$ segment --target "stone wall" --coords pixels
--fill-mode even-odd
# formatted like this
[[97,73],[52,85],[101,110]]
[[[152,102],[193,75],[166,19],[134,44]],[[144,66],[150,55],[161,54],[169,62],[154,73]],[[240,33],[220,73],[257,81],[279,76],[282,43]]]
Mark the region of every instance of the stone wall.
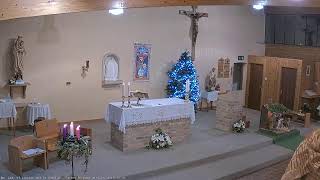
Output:
[[243,91],[232,91],[226,94],[220,95],[219,94],[219,98],[217,102],[216,113],[216,128],[219,129],[226,131],[232,131],[232,124],[236,121],[240,119],[243,113],[243,100],[244,96]]
[[126,127],[126,134],[119,130],[117,125],[111,122],[111,144],[122,151],[128,151],[140,149],[146,147],[149,143],[150,137],[155,133],[155,129],[160,128],[170,136],[173,143],[183,142],[191,133],[191,128],[190,119],[183,118],[183,119],[172,120],[168,121],[163,121],[155,123],[142,124],[129,126]]

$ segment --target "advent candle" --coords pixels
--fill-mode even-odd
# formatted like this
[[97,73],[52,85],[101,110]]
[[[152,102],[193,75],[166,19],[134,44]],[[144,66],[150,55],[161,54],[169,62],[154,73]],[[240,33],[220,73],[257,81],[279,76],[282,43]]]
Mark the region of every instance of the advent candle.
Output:
[[67,136],[67,124],[64,124],[63,129],[63,139],[65,140]]
[[74,125],[72,121],[70,124],[70,136],[74,136]]
[[190,80],[188,78],[186,81],[186,92],[189,93],[190,89]]
[[132,83],[128,82],[128,96],[132,95],[130,93],[130,88],[131,84]]
[[80,126],[79,124],[76,128],[76,136],[79,141],[80,138]]
[[125,83],[123,81],[122,86],[122,97],[125,97]]

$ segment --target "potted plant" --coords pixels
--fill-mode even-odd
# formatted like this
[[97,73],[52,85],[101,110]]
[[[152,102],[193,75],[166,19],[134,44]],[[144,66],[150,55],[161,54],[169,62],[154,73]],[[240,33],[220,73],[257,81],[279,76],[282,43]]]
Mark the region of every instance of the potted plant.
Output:
[[173,144],[170,137],[167,133],[163,132],[164,131],[160,128],[159,128],[155,130],[156,133],[152,135],[150,139],[149,144],[147,147],[148,149],[152,148],[153,149],[162,149],[171,147]]

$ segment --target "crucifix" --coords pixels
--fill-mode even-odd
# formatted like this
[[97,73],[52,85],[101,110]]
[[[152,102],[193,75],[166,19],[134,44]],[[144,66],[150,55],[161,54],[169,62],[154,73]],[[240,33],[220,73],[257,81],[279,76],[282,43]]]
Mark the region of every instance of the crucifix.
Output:
[[195,49],[198,32],[198,22],[200,18],[204,17],[208,17],[208,13],[203,13],[197,12],[197,6],[192,6],[192,11],[179,10],[179,14],[188,16],[191,20],[190,32],[189,32],[192,43],[192,61],[196,60],[195,59]]

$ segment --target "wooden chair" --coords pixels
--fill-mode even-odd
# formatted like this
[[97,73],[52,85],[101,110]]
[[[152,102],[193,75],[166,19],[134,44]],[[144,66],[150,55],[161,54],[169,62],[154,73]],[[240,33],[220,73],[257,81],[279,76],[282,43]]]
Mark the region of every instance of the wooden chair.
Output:
[[34,120],[33,133],[35,133],[35,124],[41,121],[45,120],[45,117],[38,117],[38,118]]
[[90,136],[90,137],[92,141],[92,129],[90,128],[80,128],[81,135],[84,136]]
[[[34,165],[38,166],[44,169],[48,169],[47,162],[47,157],[45,149],[45,143],[42,141],[37,139],[33,136],[32,135],[28,135],[26,136],[22,136],[15,138],[11,140],[8,146],[9,162],[9,170],[13,172],[15,174],[19,176],[22,176],[22,168],[23,160],[33,158],[34,162],[33,160]],[[31,155],[27,155],[22,152],[29,149],[33,149],[34,148],[39,148],[44,150],[45,151],[41,152]]]
[[[51,120],[44,120],[36,123],[35,126],[35,135],[37,139],[45,142],[45,149],[47,152],[47,156],[49,152],[52,152],[57,151],[57,143],[60,137],[60,130],[58,121],[55,119]],[[49,160],[47,157],[48,161],[48,166],[49,164]]]

